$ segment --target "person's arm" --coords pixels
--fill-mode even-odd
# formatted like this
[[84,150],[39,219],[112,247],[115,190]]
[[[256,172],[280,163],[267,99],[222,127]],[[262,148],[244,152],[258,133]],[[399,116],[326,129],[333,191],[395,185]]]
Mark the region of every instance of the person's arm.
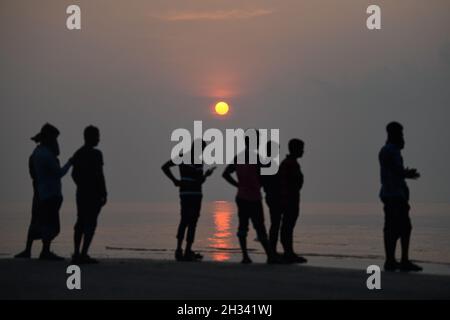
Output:
[[417,179],[421,176],[420,175],[417,170],[417,169],[404,168],[403,161],[401,157],[400,152],[394,152],[391,157],[392,167],[393,171],[400,176],[406,179]]
[[280,166],[279,169],[279,173],[278,171],[280,182],[280,186],[281,190],[280,191],[282,195],[287,195],[289,192],[289,181],[288,181],[290,177],[289,177],[287,169],[287,164],[283,161]]
[[207,170],[206,171],[203,176],[202,179],[202,183],[204,183],[208,177],[212,175],[216,168],[215,166],[213,167],[212,167]]
[[99,175],[99,179],[100,191],[102,199],[101,198],[102,204],[103,207],[107,202],[107,191],[105,178],[103,168],[104,165],[102,153],[100,151],[100,160]]
[[227,182],[236,187],[238,187],[238,182],[235,180],[231,174],[235,172],[236,170],[236,168],[235,164],[229,164],[225,169],[222,176]]
[[60,177],[62,177],[66,175],[69,170],[72,166],[73,162],[72,158],[69,158],[69,159],[65,165],[61,168],[60,169]]
[[165,175],[173,182],[176,187],[180,186],[180,180],[176,179],[171,170],[172,167],[177,166],[172,162],[174,161],[170,160],[166,162],[161,168]]
[[406,168],[405,171],[405,178],[408,179],[416,180],[417,179],[420,177],[420,173],[414,168]]
[[300,173],[299,180],[300,178],[299,185],[299,191],[303,188],[304,182],[304,177],[303,173],[301,169],[301,166],[300,168]]
[[47,153],[42,156],[42,159],[40,159],[45,166],[47,171],[50,175],[57,176],[61,178],[67,174],[72,165],[72,158],[70,158],[66,164],[61,168],[58,159],[55,155],[48,153]]

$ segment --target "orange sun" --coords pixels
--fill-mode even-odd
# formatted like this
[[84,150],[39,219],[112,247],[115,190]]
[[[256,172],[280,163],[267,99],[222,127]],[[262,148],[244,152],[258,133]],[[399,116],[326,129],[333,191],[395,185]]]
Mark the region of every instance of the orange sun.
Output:
[[218,102],[215,106],[215,111],[217,114],[222,116],[227,114],[229,111],[229,106],[226,102],[220,101],[222,102]]

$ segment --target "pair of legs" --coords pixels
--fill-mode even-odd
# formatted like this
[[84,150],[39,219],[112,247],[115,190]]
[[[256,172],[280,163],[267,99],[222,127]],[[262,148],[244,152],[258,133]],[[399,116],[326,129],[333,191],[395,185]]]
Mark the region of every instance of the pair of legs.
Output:
[[88,252],[94,236],[97,225],[98,216],[101,210],[101,204],[100,199],[78,196],[77,194],[77,220],[74,229],[74,257],[75,262],[95,263],[97,261],[89,257]]
[[262,202],[260,201],[250,201],[238,198],[236,199],[238,210],[239,225],[237,234],[242,252],[243,256],[242,263],[250,263],[252,262],[248,254],[247,245],[247,234],[248,234],[250,219],[257,234],[258,239],[263,247],[267,255],[269,263],[273,257],[272,251],[271,251],[264,222],[264,216]]
[[[201,256],[193,253],[192,248],[193,242],[194,242],[197,223],[200,215],[202,196],[200,195],[184,195],[180,197],[181,213],[181,217],[177,233],[177,240],[176,259],[179,260],[187,259],[191,260],[196,258],[200,260]],[[186,245],[185,252],[183,257],[183,241],[186,234]]]
[[30,258],[31,256],[32,244],[34,240],[42,239],[43,247],[40,255],[40,259],[51,260],[62,260],[62,258],[52,253],[50,249],[52,240],[59,234],[60,230],[59,212],[62,202],[62,197],[54,197],[41,201],[38,198],[36,193],[33,198],[32,211],[32,217],[27,236],[26,247],[24,251],[16,255],[15,258]]
[[51,198],[40,202],[39,207],[39,212],[42,234],[42,238],[43,246],[40,258],[50,260],[63,260],[63,258],[56,255],[50,251],[51,243],[55,237],[59,234],[60,230],[60,225],[59,212],[63,201],[62,197],[53,197]]
[[285,262],[295,262],[302,263],[307,262],[305,258],[296,255],[293,248],[293,235],[295,226],[299,216],[299,202],[297,198],[282,207],[280,199],[272,199],[268,198],[267,201],[270,211],[271,224],[270,231],[270,244],[272,252],[276,253],[278,237],[280,233],[281,244],[283,246]]
[[[385,216],[384,233],[384,243],[386,256],[385,269],[388,271],[392,271],[396,269],[402,269],[406,271],[420,271],[421,268],[411,263],[409,259],[409,246],[412,227],[409,215],[410,206],[409,206],[408,201],[400,198],[392,198],[390,199],[383,199]],[[398,264],[395,257],[396,245],[399,238],[401,245],[401,263]]]

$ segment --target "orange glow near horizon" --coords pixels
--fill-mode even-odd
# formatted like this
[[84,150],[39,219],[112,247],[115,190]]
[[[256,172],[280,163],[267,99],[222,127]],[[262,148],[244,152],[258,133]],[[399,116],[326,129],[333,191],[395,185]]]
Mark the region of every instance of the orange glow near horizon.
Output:
[[226,115],[229,111],[229,106],[226,102],[222,101],[219,101],[215,106],[215,111],[218,115],[222,116]]

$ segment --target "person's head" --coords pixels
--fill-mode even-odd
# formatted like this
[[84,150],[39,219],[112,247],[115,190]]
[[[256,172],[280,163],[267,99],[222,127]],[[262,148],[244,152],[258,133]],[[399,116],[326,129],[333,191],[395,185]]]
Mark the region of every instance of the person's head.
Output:
[[302,140],[298,139],[291,139],[288,144],[289,154],[294,157],[297,158],[299,158],[303,156],[304,150],[304,143]]
[[100,138],[100,132],[98,128],[94,126],[90,125],[91,126],[86,127],[84,131],[84,140],[86,145],[91,147],[95,147],[99,144]]
[[50,149],[57,155],[59,155],[59,147],[57,139],[60,133],[58,129],[54,126],[48,123],[47,123],[42,126],[42,127],[39,133],[34,136],[30,139],[34,141],[34,142],[39,143],[46,146]]
[[386,126],[387,136],[387,140],[388,142],[396,145],[401,149],[403,149],[405,144],[403,133],[403,127],[400,123],[393,121],[395,122],[391,122]]

